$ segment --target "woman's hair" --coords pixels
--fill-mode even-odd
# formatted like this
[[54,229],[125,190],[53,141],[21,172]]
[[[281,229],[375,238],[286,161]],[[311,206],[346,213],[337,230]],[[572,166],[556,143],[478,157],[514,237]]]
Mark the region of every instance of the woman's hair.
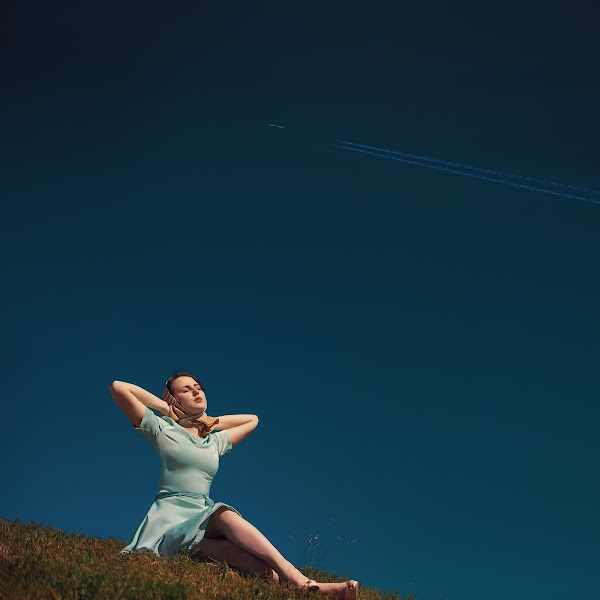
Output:
[[204,385],[201,382],[195,375],[187,371],[175,371],[170,377],[167,382],[166,386],[170,394],[175,397],[173,386],[173,381],[177,378],[181,376],[188,376],[194,379],[198,383],[199,383],[203,391],[205,391]]

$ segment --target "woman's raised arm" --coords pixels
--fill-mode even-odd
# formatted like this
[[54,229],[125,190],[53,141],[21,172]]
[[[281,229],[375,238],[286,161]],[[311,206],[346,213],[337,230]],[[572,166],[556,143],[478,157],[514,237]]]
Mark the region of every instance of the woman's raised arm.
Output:
[[145,407],[149,407],[159,411],[161,415],[165,415],[169,414],[169,406],[165,401],[137,385],[121,381],[113,381],[109,389],[113,398],[135,427],[139,427],[146,409]]
[[242,414],[240,415],[229,415],[219,416],[219,422],[215,427],[215,429],[227,429],[231,440],[232,448],[247,437],[257,427],[259,420],[258,415]]

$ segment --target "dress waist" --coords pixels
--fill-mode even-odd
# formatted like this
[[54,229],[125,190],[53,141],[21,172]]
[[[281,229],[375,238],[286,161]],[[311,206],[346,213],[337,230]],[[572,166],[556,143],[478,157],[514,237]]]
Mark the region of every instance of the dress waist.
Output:
[[161,499],[168,497],[176,497],[181,496],[186,497],[205,498],[208,504],[213,502],[207,494],[180,491],[176,492],[168,492],[164,491],[157,494],[154,498],[155,501]]

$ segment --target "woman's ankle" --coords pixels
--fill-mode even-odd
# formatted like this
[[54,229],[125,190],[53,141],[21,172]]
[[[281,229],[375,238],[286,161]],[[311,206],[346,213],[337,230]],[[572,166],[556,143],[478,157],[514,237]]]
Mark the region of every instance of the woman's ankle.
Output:
[[292,583],[301,588],[309,579],[290,562],[286,560],[287,566],[285,574],[285,578]]

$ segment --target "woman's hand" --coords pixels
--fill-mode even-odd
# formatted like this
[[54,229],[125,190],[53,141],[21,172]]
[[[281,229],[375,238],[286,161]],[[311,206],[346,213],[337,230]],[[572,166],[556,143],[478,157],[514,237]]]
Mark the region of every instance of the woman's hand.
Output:
[[174,399],[166,387],[162,395],[162,399],[164,406],[160,410],[161,416],[172,416],[172,410],[170,406]]
[[167,405],[163,405],[165,406],[160,406],[159,409],[158,409],[161,416],[171,416],[171,411],[169,406]]

